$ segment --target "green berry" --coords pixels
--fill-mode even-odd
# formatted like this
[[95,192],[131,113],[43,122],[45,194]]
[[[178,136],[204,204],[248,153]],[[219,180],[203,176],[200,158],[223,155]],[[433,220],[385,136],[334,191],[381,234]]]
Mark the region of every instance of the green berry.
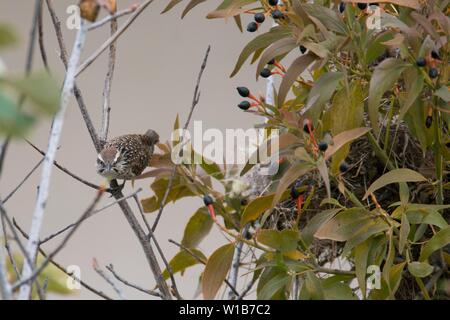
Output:
[[262,13],[256,13],[254,16],[254,20],[259,23],[263,23],[265,20],[265,15]]
[[258,26],[256,22],[250,22],[247,26],[247,31],[249,32],[253,32],[257,31],[258,27]]
[[248,110],[250,107],[251,106],[249,102],[244,100],[245,101],[243,101],[237,105],[239,106],[238,107],[243,110]]
[[271,72],[268,68],[265,68],[261,70],[260,75],[260,76],[264,78],[269,78],[267,77],[271,76],[272,73]]
[[249,96],[250,94],[250,92],[248,88],[246,87],[237,87],[237,92],[238,90],[239,95],[245,98]]

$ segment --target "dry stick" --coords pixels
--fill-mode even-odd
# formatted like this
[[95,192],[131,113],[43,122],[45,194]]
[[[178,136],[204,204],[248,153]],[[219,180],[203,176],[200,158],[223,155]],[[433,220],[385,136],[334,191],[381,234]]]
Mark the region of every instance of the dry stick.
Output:
[[[168,241],[173,244],[184,250],[195,259],[202,264],[206,265],[206,261],[199,257],[193,252],[188,248],[181,244],[171,239],[168,240]],[[233,285],[226,279],[224,279],[225,284],[237,295],[235,296],[239,296],[239,293]]]
[[94,269],[107,283],[111,285],[111,286],[117,294],[121,300],[127,300],[123,292],[111,278],[100,268],[96,259],[94,257],[92,265]]
[[43,63],[47,71],[49,72],[49,68],[47,56],[44,43],[43,22],[43,0],[40,0],[38,18],[38,36],[40,52],[42,60]]
[[[163,278],[156,258],[152,249],[147,240],[145,233],[134,216],[130,207],[126,201],[120,201],[119,205],[132,229],[139,241],[142,247],[150,267],[164,298],[171,299],[170,292]],[[101,145],[98,138],[86,107],[84,103],[80,92],[75,85],[74,89],[74,93],[82,113],[83,119],[87,127],[97,152],[101,152]],[[61,58],[64,63],[64,57],[67,57],[67,55],[61,30],[60,22],[55,13],[51,0],[46,0],[47,5],[51,16],[57,37],[61,52]],[[121,192],[116,192],[114,196],[116,200],[124,197]],[[143,10],[142,6],[147,7],[152,1],[148,1],[143,5],[141,5],[142,10]],[[117,181],[113,181],[110,183],[118,189]]]
[[90,215],[100,200],[105,191],[99,190],[94,200],[87,209],[81,216],[78,220],[74,228],[73,227],[61,242],[46,258],[41,264],[38,268],[17,283],[13,285],[13,289],[22,288],[37,277],[57,254],[62,250],[78,228],[85,219],[86,217]]
[[[243,246],[243,242],[238,240],[235,244],[235,249],[233,257],[232,262],[230,273],[228,279],[228,281],[234,286],[232,287],[237,287],[237,281],[240,264],[240,259],[242,251]],[[238,296],[231,289],[228,295],[230,300],[236,299]],[[249,228],[249,225],[247,225],[242,232],[242,234],[244,237],[247,232]]]
[[0,295],[3,300],[11,300],[12,298],[12,291],[11,286],[8,280],[8,278],[6,266],[6,257],[5,253],[4,248],[3,246],[0,246]]
[[[62,166],[56,161],[52,162],[57,168],[70,176],[76,180],[98,191],[101,187],[98,185],[92,183],[76,175],[70,171],[66,168]],[[29,140],[25,139],[26,142],[38,152],[42,155],[45,156],[45,152],[40,149],[32,143]],[[109,193],[109,190],[105,190],[108,191]]]
[[30,171],[20,182],[8,195],[4,198],[3,203],[6,203],[22,186],[29,178],[39,167],[44,160],[44,158],[42,158]]
[[256,279],[252,278],[250,282],[247,285],[240,295],[238,296],[237,300],[242,300],[245,296],[251,289],[256,281]]
[[[101,291],[94,288],[85,282],[78,278],[71,272],[67,272],[65,268],[54,260],[55,259],[50,259],[50,263],[52,264],[68,276],[73,278],[75,280],[80,283],[80,285],[87,289],[88,290],[104,299],[108,300],[112,300],[112,299]],[[18,225],[17,221],[13,218],[13,224],[16,229],[27,239],[29,238],[27,233]],[[46,252],[41,248],[39,246],[39,253],[45,258],[48,256]]]
[[[11,231],[13,235],[13,238],[17,244],[25,259],[29,264],[33,264],[33,260],[31,256],[29,256],[27,251],[23,243],[21,242],[18,234],[14,228],[13,224],[7,213],[5,207],[4,209],[4,204],[0,199],[0,212],[2,217],[2,221],[6,221],[7,224]],[[36,286],[38,295],[41,300],[43,300],[45,296],[43,291],[39,283],[40,282],[36,282]],[[9,253],[12,260],[10,261],[14,261],[13,255],[10,251]],[[20,279],[20,273],[17,278],[18,279]],[[9,248],[9,243],[8,246]]]
[[139,15],[144,11],[147,6],[151,4],[155,0],[147,0],[140,5],[136,10],[130,17],[117,31],[117,32],[101,45],[99,49],[98,49],[80,65],[76,73],[76,77],[95,61],[104,51],[122,35]]
[[8,237],[5,225],[5,218],[2,214],[1,217],[2,229],[4,241],[4,247],[8,255],[10,261],[17,278],[21,277],[20,276],[20,274],[19,269],[13,254],[12,253],[11,248],[9,244]]
[[[103,96],[102,120],[102,124],[100,134],[100,141],[107,141],[108,134],[109,130],[110,119],[111,103],[111,89],[114,73],[116,57],[116,43],[112,43],[109,48],[108,69],[104,85]],[[110,32],[112,36],[117,31],[118,25],[116,17],[111,20]]]
[[[101,212],[119,203],[119,201],[125,200],[129,198],[134,197],[140,192],[142,191],[142,188],[139,188],[139,189],[131,194],[113,202],[108,204],[101,208],[96,210],[92,211],[90,215],[85,218],[85,220],[95,215],[96,214]],[[75,227],[77,223],[75,222],[74,222],[54,233],[45,238],[39,242],[39,246],[49,241],[68,230],[69,229]]]
[[135,201],[148,232],[149,236],[149,238],[153,240],[159,254],[162,259],[167,271],[169,274],[171,280],[173,292],[174,292],[177,299],[181,301],[182,298],[178,290],[174,276],[172,268],[169,263],[165,257],[165,256],[148,223],[146,218],[142,207],[136,194],[134,197],[133,197]]
[[[208,46],[198,75],[191,106],[190,111],[183,128],[185,132],[186,131],[191,119],[193,112],[199,101],[200,97],[200,90],[199,92],[200,83],[204,70],[205,70],[209,54],[211,48],[212,47]],[[152,227],[152,231],[155,232],[155,231],[160,219],[167,201],[168,196],[172,188],[174,179],[176,174],[177,165],[174,165],[171,174],[169,182],[162,199],[158,213],[156,218]],[[182,141],[179,142],[182,143]]]
[[[50,181],[57,150],[64,121],[64,118],[74,86],[75,73],[84,45],[87,32],[87,21],[81,18],[81,25],[76,37],[73,50],[69,62],[62,90],[59,109],[53,121],[49,139],[48,148],[43,165],[41,179],[39,185],[39,191],[33,216],[30,233],[30,238],[27,245],[27,250],[30,257],[34,257],[37,251],[39,236],[45,213],[45,208],[49,193]],[[23,300],[28,299],[31,289],[32,288],[27,282],[20,290],[19,299]],[[25,262],[23,270],[22,277],[26,279],[32,274],[32,266]]]
[[148,290],[129,282],[121,277],[116,273],[112,264],[108,265],[110,266],[105,266],[106,269],[109,270],[116,279],[125,285],[130,287],[147,294],[153,296],[157,297],[161,297],[161,295],[157,292],[152,290]]
[[136,10],[138,6],[136,4],[131,6],[130,7],[117,12],[115,14],[111,15],[108,16],[92,24],[88,29],[88,31],[91,31],[102,26],[107,23],[111,21],[116,20],[121,17],[128,14],[132,13]]
[[[25,75],[28,76],[31,71],[33,63],[33,56],[35,46],[36,38],[37,23],[38,19],[40,3],[41,0],[35,0],[34,14],[33,14],[31,31],[30,32],[30,39],[28,45],[25,70]],[[10,142],[11,136],[7,136],[5,140],[1,142],[0,151],[0,177],[1,177],[3,165],[6,155],[7,150]],[[19,98],[18,107],[21,108],[25,100],[25,95],[21,94]]]
[[[74,88],[74,94],[84,121],[89,133],[95,148],[97,152],[100,152],[102,146],[99,140],[94,126],[88,112],[81,93],[81,92],[75,83]],[[55,12],[53,5],[52,0],[46,0],[47,7],[50,14],[55,31],[60,51],[60,57],[66,69],[67,69],[68,60],[68,56],[66,47],[64,42],[64,38],[61,29],[61,23]]]

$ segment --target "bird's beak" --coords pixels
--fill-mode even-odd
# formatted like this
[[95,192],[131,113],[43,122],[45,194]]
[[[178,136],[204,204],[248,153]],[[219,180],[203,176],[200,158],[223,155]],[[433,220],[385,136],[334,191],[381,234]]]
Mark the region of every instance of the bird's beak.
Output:
[[110,172],[112,168],[111,164],[107,164],[106,167],[106,171],[109,172]]

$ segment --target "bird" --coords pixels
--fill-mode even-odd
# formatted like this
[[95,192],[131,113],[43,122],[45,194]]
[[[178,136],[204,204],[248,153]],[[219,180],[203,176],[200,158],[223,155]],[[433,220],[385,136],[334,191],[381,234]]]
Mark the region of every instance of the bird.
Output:
[[124,185],[126,180],[132,180],[141,174],[148,165],[154,151],[154,147],[159,141],[159,135],[153,130],[149,129],[145,134],[127,134],[112,139],[106,142],[97,157],[97,173],[105,178],[109,181],[116,179],[124,180]]

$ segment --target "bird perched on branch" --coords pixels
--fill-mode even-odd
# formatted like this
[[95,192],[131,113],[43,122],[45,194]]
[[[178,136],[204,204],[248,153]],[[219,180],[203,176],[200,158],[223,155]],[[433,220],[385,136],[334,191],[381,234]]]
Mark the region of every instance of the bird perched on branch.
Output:
[[102,150],[98,155],[97,160],[97,173],[105,177],[110,181],[114,179],[132,180],[136,177],[139,176],[148,165],[154,150],[154,146],[159,142],[159,135],[154,131],[150,129],[144,134],[131,134],[123,135],[106,142]]

